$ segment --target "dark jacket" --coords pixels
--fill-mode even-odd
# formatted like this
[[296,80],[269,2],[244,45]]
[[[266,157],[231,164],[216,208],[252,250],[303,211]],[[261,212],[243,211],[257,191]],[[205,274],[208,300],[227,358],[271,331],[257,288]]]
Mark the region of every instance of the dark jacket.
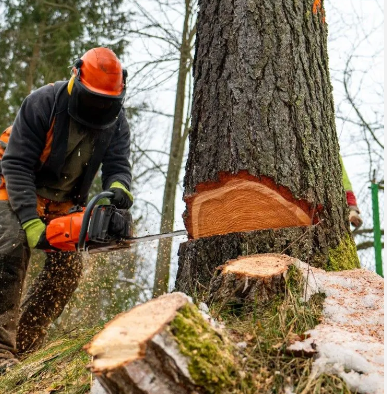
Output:
[[[37,202],[36,193],[36,185],[45,179],[59,179],[65,160],[69,130],[69,123],[67,82],[57,82],[53,85],[47,85],[30,94],[24,101],[14,123],[8,145],[1,163],[0,170],[4,176],[11,206],[16,213],[22,223],[39,217],[36,211]],[[93,180],[102,162],[102,186],[105,191],[115,181],[120,181],[129,191],[131,182],[131,171],[128,159],[130,146],[129,141],[129,127],[122,109],[115,125],[105,130],[89,130],[95,134],[93,155],[81,178],[73,190],[73,198],[74,204],[84,205],[87,200],[89,190]],[[46,143],[46,135],[54,118],[55,119],[51,152],[44,164],[40,163],[40,157]]]

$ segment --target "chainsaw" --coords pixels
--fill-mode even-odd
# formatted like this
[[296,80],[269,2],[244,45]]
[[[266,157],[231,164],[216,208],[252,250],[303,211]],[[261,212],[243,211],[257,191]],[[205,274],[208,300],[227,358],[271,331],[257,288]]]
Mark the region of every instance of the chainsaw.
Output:
[[46,228],[46,239],[53,248],[45,251],[73,251],[95,253],[110,251],[128,248],[134,243],[149,241],[183,235],[187,235],[186,230],[181,230],[168,233],[157,234],[138,237],[133,237],[131,214],[127,211],[118,209],[113,205],[96,205],[103,198],[113,197],[115,194],[109,191],[104,191],[92,198],[85,208],[78,206],[72,207],[67,215],[51,220]]

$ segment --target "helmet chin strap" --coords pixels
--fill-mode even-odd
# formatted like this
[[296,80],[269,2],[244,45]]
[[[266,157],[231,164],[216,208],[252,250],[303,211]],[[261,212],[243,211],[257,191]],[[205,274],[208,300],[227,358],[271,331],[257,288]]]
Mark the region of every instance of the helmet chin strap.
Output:
[[69,95],[71,95],[73,88],[75,80],[75,74],[73,74],[70,79],[68,83],[67,90]]

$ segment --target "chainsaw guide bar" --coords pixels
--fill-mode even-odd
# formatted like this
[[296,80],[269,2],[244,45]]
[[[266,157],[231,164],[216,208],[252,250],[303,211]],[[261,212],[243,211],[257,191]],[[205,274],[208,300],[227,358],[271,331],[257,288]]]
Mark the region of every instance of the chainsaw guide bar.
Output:
[[106,252],[128,248],[133,244],[137,243],[148,242],[155,240],[163,239],[178,236],[187,236],[187,230],[179,230],[172,232],[168,233],[156,234],[138,237],[122,240],[116,241],[113,243],[104,245],[100,243],[91,243],[87,245],[86,250],[89,254],[101,253]]

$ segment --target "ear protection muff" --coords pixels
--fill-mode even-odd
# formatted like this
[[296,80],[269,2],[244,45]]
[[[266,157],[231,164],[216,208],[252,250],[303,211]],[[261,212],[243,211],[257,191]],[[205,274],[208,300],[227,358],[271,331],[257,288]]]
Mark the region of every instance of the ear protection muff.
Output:
[[71,94],[75,80],[75,78],[79,76],[80,74],[80,67],[82,66],[83,62],[83,60],[79,58],[75,61],[73,68],[72,66],[72,75],[68,83],[67,89],[70,96]]
[[123,79],[124,89],[126,89],[126,81],[128,74],[127,70],[125,69],[123,69]]

